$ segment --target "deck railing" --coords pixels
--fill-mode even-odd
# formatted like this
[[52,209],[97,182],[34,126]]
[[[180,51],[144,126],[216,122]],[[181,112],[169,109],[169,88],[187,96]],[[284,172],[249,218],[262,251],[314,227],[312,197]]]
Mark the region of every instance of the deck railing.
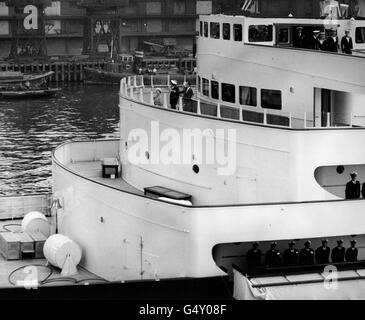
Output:
[[[361,127],[365,127],[365,115],[349,113],[322,113],[304,112],[303,117],[293,116],[291,112],[285,112],[277,110],[270,110],[264,109],[261,111],[255,111],[251,108],[243,105],[238,106],[232,106],[219,103],[214,103],[199,98],[190,100],[188,104],[184,102],[181,96],[176,107],[176,111],[189,113],[223,119],[227,119],[245,123],[255,123],[263,125],[286,128],[305,129],[317,129],[340,128]],[[169,86],[171,77],[167,75],[164,77],[158,76],[158,83],[153,75],[146,85],[144,76],[134,76],[121,79],[120,87],[120,94],[133,100],[147,104],[154,105],[154,88],[158,86],[162,91],[162,104],[161,108],[170,108],[169,95]],[[182,81],[186,80],[185,76]]]
[[41,212],[47,216],[51,216],[52,198],[51,194],[37,194],[33,195],[9,196],[0,196],[0,220],[11,219],[16,219],[24,217],[28,213],[32,211],[37,211]]

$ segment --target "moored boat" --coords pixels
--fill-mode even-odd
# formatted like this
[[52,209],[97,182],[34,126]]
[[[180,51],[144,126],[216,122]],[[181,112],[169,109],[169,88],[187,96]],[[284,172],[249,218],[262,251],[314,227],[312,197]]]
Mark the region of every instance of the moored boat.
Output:
[[61,91],[61,88],[45,88],[43,89],[38,89],[16,90],[0,90],[0,99],[18,99],[31,98],[48,97],[52,96]]

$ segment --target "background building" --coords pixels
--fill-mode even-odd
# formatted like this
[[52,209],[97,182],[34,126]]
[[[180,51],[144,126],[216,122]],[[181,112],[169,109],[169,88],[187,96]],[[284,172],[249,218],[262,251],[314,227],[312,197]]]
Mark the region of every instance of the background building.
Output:
[[[68,0],[57,1],[47,0],[12,0],[0,1],[0,59],[10,58],[15,59],[43,58],[64,59],[69,57],[74,59],[86,56],[101,58],[119,54],[132,53],[137,50],[156,55],[176,55],[194,52],[198,15],[215,13],[234,14],[242,14],[241,7],[246,8],[246,14],[281,17],[291,15],[298,17],[320,17],[321,0],[209,0],[205,1],[187,0],[80,0],[76,1]],[[26,30],[23,25],[24,20],[27,15],[24,11],[26,5],[34,5],[38,10],[38,29]],[[365,0],[340,0],[341,4],[348,4],[348,15],[365,17]]]

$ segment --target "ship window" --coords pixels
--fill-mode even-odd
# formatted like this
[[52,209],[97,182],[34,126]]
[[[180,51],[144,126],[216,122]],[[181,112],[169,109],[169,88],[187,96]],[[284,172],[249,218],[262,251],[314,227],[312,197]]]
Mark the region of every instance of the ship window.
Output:
[[204,37],[208,37],[208,22],[204,22]]
[[234,33],[234,40],[237,41],[242,41],[242,25],[240,24],[235,24],[233,25]]
[[209,96],[209,80],[203,78],[202,81],[202,94],[206,96]]
[[355,39],[356,43],[365,43],[365,27],[357,27],[355,33]]
[[228,23],[223,23],[223,39],[226,40],[230,40],[230,24]]
[[235,86],[231,84],[222,83],[222,100],[228,102],[235,103]]
[[215,22],[211,22],[210,25],[210,37],[215,39],[219,39],[220,37],[220,24]]
[[211,94],[212,98],[217,99],[219,99],[219,83],[216,81],[211,81]]
[[203,23],[204,22],[200,21],[200,36],[203,36]]
[[249,42],[268,42],[272,41],[273,37],[273,30],[272,25],[253,25],[249,26]]
[[261,89],[261,104],[262,108],[264,108],[280,110],[282,107],[281,91],[279,90]]
[[253,106],[257,106],[257,89],[253,87],[240,86],[240,104],[245,105]]

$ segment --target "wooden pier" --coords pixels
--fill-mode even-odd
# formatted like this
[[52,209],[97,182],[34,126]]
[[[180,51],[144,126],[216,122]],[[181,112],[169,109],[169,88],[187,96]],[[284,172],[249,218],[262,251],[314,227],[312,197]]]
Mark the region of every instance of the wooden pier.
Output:
[[40,63],[36,62],[28,63],[0,63],[0,71],[19,71],[23,73],[40,73],[44,72],[53,71],[54,73],[51,77],[51,82],[82,82],[84,79],[84,68],[103,68],[106,62],[94,62],[90,61],[86,62],[82,61],[68,62],[62,62],[56,61],[54,62],[44,62]]

